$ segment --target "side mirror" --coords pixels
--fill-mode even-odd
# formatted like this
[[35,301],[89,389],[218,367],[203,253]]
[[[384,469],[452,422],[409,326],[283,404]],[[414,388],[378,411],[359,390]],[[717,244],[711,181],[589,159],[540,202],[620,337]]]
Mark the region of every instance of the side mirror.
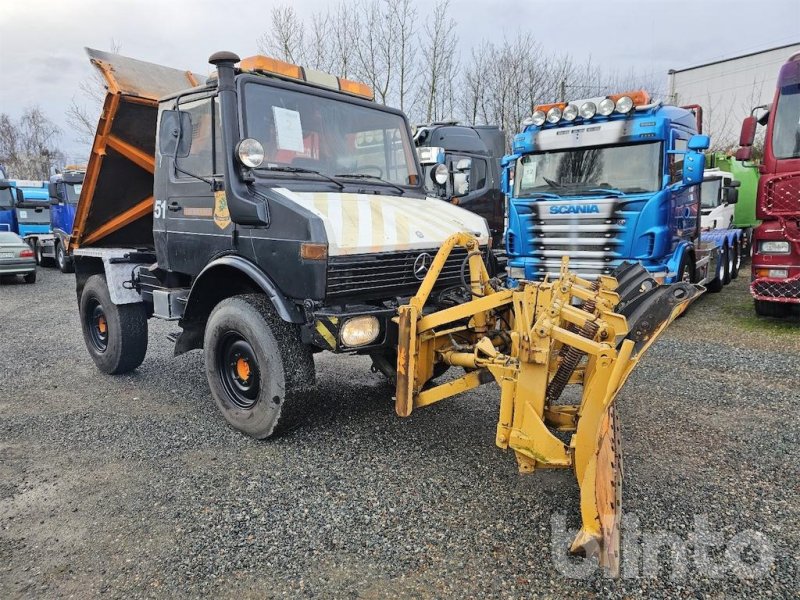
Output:
[[751,115],[743,119],[740,135],[739,145],[743,147],[750,147],[754,143],[756,130],[758,122],[755,116]]
[[710,139],[708,135],[696,134],[689,139],[687,147],[690,150],[700,151],[708,149],[710,145]]
[[[682,183],[686,186],[696,185],[702,183],[704,174],[705,160],[705,154],[695,151],[689,151],[684,156]],[[706,138],[709,136],[701,136]]]
[[24,203],[24,195],[21,189],[19,188],[15,188],[16,198],[16,205],[18,206]]
[[167,156],[175,158],[184,158],[188,156],[191,148],[192,126],[191,116],[188,112],[173,110],[164,110],[161,116],[161,120],[159,128],[159,150],[162,156]]
[[58,188],[56,183],[50,182],[48,185],[48,191],[50,203],[52,205],[57,205],[61,203],[61,200],[58,193]]
[[736,204],[738,201],[738,189],[734,187],[723,187],[722,190],[722,199],[723,203],[730,204]]

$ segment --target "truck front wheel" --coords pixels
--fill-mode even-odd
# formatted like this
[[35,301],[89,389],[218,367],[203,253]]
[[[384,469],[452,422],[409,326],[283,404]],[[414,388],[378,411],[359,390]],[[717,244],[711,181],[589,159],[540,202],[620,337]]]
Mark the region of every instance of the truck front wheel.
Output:
[[116,305],[111,300],[104,275],[94,275],[86,281],[80,300],[80,317],[85,342],[88,350],[98,368],[107,374],[119,374],[131,371],[140,365],[145,357],[148,339],[147,316],[143,303]]
[[66,255],[63,245],[58,241],[55,246],[56,260],[59,268],[62,273],[70,273],[74,272],[74,265],[72,259]]
[[266,297],[260,294],[248,294],[228,298],[217,305],[209,317],[205,330],[204,347],[206,374],[214,400],[224,417],[231,426],[256,439],[264,439],[273,434],[280,418],[283,404],[314,384],[314,364],[310,349],[301,343],[297,326],[281,320]]

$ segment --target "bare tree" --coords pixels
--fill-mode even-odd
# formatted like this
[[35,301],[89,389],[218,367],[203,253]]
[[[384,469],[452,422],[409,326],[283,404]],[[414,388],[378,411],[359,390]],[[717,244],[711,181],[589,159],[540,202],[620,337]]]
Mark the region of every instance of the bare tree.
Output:
[[413,49],[416,40],[415,23],[417,16],[417,11],[411,4],[410,0],[389,0],[392,13],[393,27],[396,39],[397,85],[396,99],[400,109],[404,110],[407,104],[406,98],[416,73],[415,67],[417,66]]
[[394,27],[394,22],[390,0],[361,0],[356,6],[361,15],[355,38],[355,46],[357,61],[356,74],[372,87],[376,95],[376,99],[385,105],[389,97],[394,76],[395,58],[395,45],[396,33]]
[[48,179],[53,168],[63,166],[64,156],[57,144],[61,132],[57,125],[48,119],[38,106],[28,107],[16,123],[7,114],[0,114],[0,164],[4,165],[9,176],[22,179]]
[[[65,114],[67,124],[76,136],[75,141],[82,144],[91,145],[95,134],[104,98],[106,85],[105,80],[99,72],[94,69],[91,76],[79,82],[78,86],[79,90],[77,99],[74,95]],[[121,45],[112,39],[109,51],[113,53],[119,53]]]
[[291,5],[278,5],[271,10],[271,29],[256,41],[259,51],[279,59],[296,64],[303,64],[305,59],[304,34],[304,25]]
[[449,16],[450,0],[439,0],[434,7],[432,18],[425,26],[422,42],[422,62],[419,69],[421,83],[419,91],[421,103],[424,108],[425,120],[429,123],[452,115],[454,108],[454,96],[451,83],[458,69],[457,57],[455,53],[458,42],[455,20]]

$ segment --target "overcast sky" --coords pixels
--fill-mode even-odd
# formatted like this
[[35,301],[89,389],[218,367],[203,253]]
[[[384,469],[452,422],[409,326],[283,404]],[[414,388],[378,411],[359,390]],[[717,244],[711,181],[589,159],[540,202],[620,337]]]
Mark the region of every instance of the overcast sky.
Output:
[[[0,111],[18,117],[25,107],[38,104],[63,130],[61,145],[71,159],[85,161],[86,150],[74,141],[74,135],[64,123],[64,113],[72,97],[79,94],[78,83],[91,73],[83,46],[108,49],[112,38],[121,46],[123,55],[207,74],[209,54],[225,48],[244,56],[256,53],[256,39],[267,29],[272,2],[231,0],[0,0],[0,22],[4,25],[0,37]],[[451,0],[451,13],[457,21],[461,50],[467,50],[483,38],[499,40],[520,28],[531,31],[547,50],[569,53],[576,59],[591,55],[593,61],[626,72],[631,69],[665,78],[668,70],[800,41],[800,0],[602,0],[594,2],[539,0]],[[324,9],[329,2],[315,0],[292,3],[302,17]],[[417,8],[421,15],[429,11],[432,1],[417,2]]]

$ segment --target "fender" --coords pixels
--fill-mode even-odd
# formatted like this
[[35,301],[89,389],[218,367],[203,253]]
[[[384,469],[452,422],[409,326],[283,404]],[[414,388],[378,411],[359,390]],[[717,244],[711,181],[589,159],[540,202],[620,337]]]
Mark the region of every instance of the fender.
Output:
[[[693,253],[693,249],[692,245],[686,242],[681,242],[675,250],[670,258],[667,262],[668,272],[672,274],[676,274],[683,258],[686,253]],[[668,281],[675,282],[675,281],[671,276]]]
[[[305,323],[304,314],[295,304],[285,297],[273,281],[255,264],[238,255],[226,255],[211,261],[198,275],[193,282],[180,323],[182,330],[175,343],[174,356],[178,355],[193,349],[202,348],[207,317],[217,303],[234,294],[251,292],[258,288],[265,293],[278,315],[285,321],[295,323]],[[219,285],[224,278],[224,286]]]

